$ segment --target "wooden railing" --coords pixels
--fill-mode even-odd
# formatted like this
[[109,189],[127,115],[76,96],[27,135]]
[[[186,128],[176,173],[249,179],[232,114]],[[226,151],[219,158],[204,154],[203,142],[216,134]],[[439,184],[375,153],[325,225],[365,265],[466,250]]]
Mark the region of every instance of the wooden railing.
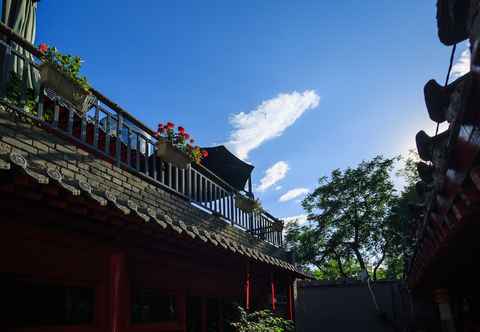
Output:
[[[194,165],[187,169],[180,169],[156,156],[156,143],[155,132],[118,105],[95,89],[91,89],[92,94],[96,98],[87,112],[83,113],[70,103],[64,100],[53,91],[40,85],[31,88],[28,81],[30,76],[39,76],[38,67],[41,63],[39,51],[31,44],[20,37],[4,25],[0,23],[0,53],[3,60],[0,81],[4,83],[0,87],[0,103],[10,109],[32,118],[53,131],[66,136],[76,144],[86,148],[97,155],[136,175],[154,183],[160,187],[190,202],[193,206],[215,215],[227,222],[248,232],[254,236],[277,246],[282,246],[281,222],[263,210],[254,212],[244,212],[237,206],[235,197],[243,194],[202,165]],[[7,98],[6,87],[12,66],[12,61],[16,61],[18,68],[22,68],[22,73],[18,74],[21,80],[21,92],[17,101]],[[26,52],[20,52],[19,46]]]

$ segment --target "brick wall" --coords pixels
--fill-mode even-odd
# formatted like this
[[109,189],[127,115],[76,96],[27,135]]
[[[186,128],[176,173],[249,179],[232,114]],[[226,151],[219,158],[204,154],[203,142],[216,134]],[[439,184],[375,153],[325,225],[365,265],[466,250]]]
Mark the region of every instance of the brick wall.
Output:
[[90,182],[93,186],[108,189],[120,198],[129,199],[138,204],[162,210],[173,218],[195,226],[219,233],[230,239],[234,240],[251,248],[282,259],[288,259],[284,250],[273,246],[266,242],[257,239],[244,231],[232,226],[226,222],[203,211],[191,205],[188,200],[149,180],[113,165],[111,162],[100,159],[93,154],[71,142],[57,133],[50,132],[28,120],[22,119],[14,113],[8,112],[0,105],[0,143],[6,149],[20,153],[28,157],[31,162],[41,164],[45,167],[57,168],[65,177]]

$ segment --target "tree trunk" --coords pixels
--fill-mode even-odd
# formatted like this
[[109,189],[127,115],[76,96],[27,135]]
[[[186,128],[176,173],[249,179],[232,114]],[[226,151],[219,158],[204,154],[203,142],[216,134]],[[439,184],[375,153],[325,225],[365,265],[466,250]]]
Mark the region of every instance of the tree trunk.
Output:
[[355,243],[352,247],[353,250],[355,254],[357,260],[362,270],[366,271],[368,275],[368,271],[366,267],[365,263],[361,254],[358,248],[358,245],[356,244]]
[[376,282],[377,280],[377,271],[380,266],[383,262],[385,258],[385,248],[384,248],[381,259],[378,261],[374,268],[373,273],[373,281]]
[[337,255],[335,255],[335,258],[337,262],[339,270],[341,274],[344,278],[347,278],[348,277],[343,268],[343,263],[341,262],[341,258]]

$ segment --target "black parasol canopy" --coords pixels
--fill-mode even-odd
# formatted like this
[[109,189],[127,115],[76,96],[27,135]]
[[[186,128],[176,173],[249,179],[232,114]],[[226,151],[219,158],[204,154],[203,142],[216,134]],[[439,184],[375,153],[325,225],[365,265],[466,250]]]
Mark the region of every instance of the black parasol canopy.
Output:
[[202,148],[208,152],[208,156],[202,160],[202,164],[233,187],[239,190],[244,190],[246,184],[254,168],[255,167],[241,160],[228,150],[225,146],[221,145],[216,147]]

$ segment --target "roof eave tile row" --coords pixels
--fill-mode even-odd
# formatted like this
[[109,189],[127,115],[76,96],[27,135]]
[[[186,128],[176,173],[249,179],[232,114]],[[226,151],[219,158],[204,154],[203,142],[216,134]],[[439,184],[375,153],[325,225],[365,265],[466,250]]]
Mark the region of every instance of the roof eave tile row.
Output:
[[249,258],[257,261],[290,271],[304,277],[310,277],[303,272],[299,270],[293,265],[274,257],[262,253],[257,250],[249,248],[237,242],[227,238],[217,233],[201,229],[193,225],[186,225],[182,220],[175,220],[163,211],[156,210],[149,207],[138,204],[131,200],[122,199],[118,197],[110,191],[96,187],[90,182],[67,178],[57,169],[51,168],[28,161],[24,155],[18,153],[3,145],[0,145],[0,170],[7,171],[16,168],[21,169],[25,174],[29,176],[40,184],[54,183],[60,186],[69,192],[74,196],[79,196],[83,193],[88,196],[94,201],[101,206],[106,206],[110,203],[125,215],[131,215],[137,217],[144,223],[153,223],[158,224],[162,230],[169,229],[178,234],[185,234],[187,239],[204,243],[208,243],[214,246]]

